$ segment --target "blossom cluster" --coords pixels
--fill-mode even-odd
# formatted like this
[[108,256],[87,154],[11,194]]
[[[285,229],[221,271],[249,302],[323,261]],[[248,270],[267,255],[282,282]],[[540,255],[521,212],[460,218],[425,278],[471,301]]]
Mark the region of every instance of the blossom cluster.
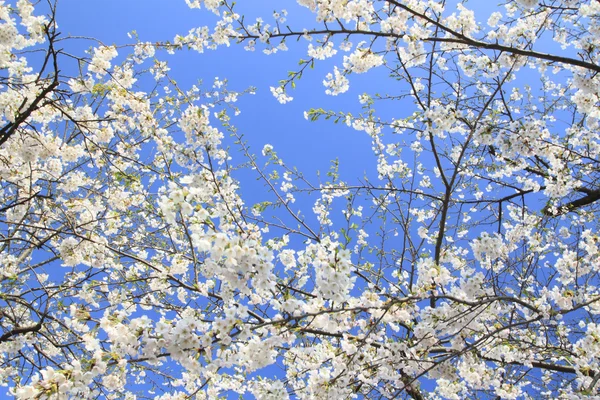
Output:
[[[209,11],[215,23],[190,29],[171,40],[148,42],[134,36],[126,46],[94,44],[89,52],[75,56],[65,49],[70,40],[59,38],[55,7],[42,17],[41,4],[20,0],[0,3],[0,383],[18,399],[134,398],[141,387],[158,399],[252,396],[262,399],[393,398],[580,398],[599,395],[600,356],[600,242],[598,220],[600,135],[600,2],[594,0],[553,2],[552,6],[527,0],[512,1],[484,15],[465,0],[450,10],[441,1],[297,0],[300,10],[275,12],[266,21],[228,0],[185,0],[189,8]],[[183,87],[171,75],[171,54],[187,48],[200,53],[236,44],[271,54],[294,47],[299,40],[300,68],[269,89],[279,103],[288,103],[299,78],[321,63],[332,63],[322,82],[328,95],[346,94],[354,74],[372,77],[373,92],[358,96],[358,112],[309,110],[305,119],[332,119],[366,137],[365,175],[347,180],[337,160],[316,183],[278,156],[288,150],[271,141],[255,156],[235,124],[239,99],[254,92],[229,90],[227,79],[215,78],[208,86]],[[261,202],[247,205],[245,173],[256,175]],[[378,70],[391,76],[378,87]],[[310,12],[312,22],[295,16]]]

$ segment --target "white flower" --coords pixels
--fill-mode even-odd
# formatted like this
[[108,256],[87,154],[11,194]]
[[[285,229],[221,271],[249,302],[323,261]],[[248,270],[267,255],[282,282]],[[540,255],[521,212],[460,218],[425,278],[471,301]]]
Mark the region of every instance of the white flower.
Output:
[[349,89],[349,82],[347,78],[342,74],[340,72],[337,67],[334,67],[334,72],[332,75],[331,73],[327,74],[326,78],[323,82],[323,85],[328,88],[325,93],[329,95],[335,96],[339,94],[344,93]]
[[273,146],[269,144],[265,144],[262,150],[262,155],[265,156],[273,151]]
[[270,87],[270,90],[274,97],[282,104],[284,104],[293,100],[293,97],[289,96],[285,93],[285,89],[283,87],[279,87],[275,88],[276,87]]
[[346,70],[351,71],[357,73],[364,73],[373,68],[382,65],[384,61],[383,56],[374,54],[370,49],[361,48],[359,43],[359,47],[349,56],[344,56],[344,60],[343,65]]
[[102,46],[94,49],[94,54],[88,68],[90,72],[96,73],[96,76],[100,77],[106,74],[110,68],[112,59],[116,57],[118,53],[115,46]]
[[526,8],[531,8],[535,7],[538,3],[538,0],[517,0],[517,2],[521,5]]
[[338,52],[334,48],[333,42],[329,42],[322,46],[318,47],[314,47],[312,43],[308,45],[308,55],[319,60],[324,60],[328,58],[332,57]]

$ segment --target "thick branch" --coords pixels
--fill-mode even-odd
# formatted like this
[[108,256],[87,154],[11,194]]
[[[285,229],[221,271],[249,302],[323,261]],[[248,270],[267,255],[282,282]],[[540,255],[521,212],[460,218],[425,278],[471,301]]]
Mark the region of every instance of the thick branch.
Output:
[[[26,121],[31,115],[35,111],[39,108],[37,105],[59,86],[58,75],[59,73],[57,59],[57,52],[54,48],[54,41],[56,36],[48,33],[49,45],[48,52],[42,70],[48,62],[49,58],[52,57],[54,71],[52,81],[50,85],[46,86],[27,108],[27,109],[17,115],[14,122],[10,122],[0,129],[0,147],[13,135],[20,125]],[[28,100],[25,98],[23,104]],[[38,77],[38,83],[41,77]]]
[[3,343],[8,341],[14,336],[15,336],[32,332],[37,332],[41,329],[42,325],[42,322],[38,322],[38,323],[32,326],[16,328],[0,336],[0,343]]
[[386,0],[387,2],[396,6],[410,13],[415,16],[424,20],[452,35],[455,38],[443,38],[435,37],[422,39],[426,41],[437,42],[445,42],[463,44],[473,47],[478,48],[501,51],[554,62],[577,66],[596,72],[600,72],[600,66],[595,64],[572,58],[559,56],[551,54],[544,53],[502,45],[498,43],[488,43],[471,38],[440,23],[424,14],[420,13],[401,3],[395,0]]
[[600,200],[600,190],[588,190],[586,196],[557,207],[557,211],[553,212],[551,207],[545,207],[542,211],[543,214],[549,216],[559,216],[569,212],[593,203]]

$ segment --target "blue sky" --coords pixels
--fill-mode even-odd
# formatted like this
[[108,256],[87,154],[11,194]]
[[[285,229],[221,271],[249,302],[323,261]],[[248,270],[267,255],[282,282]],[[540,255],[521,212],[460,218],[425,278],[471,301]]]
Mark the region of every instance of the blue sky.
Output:
[[[298,43],[288,42],[289,51],[267,56],[258,49],[254,52],[248,52],[236,45],[200,54],[190,51],[184,51],[172,56],[162,53],[158,57],[169,61],[171,73],[184,88],[202,79],[207,87],[215,77],[229,79],[229,89],[241,91],[249,86],[258,88],[256,95],[241,98],[238,105],[243,113],[233,121],[257,154],[265,143],[270,143],[284,160],[309,175],[316,170],[327,171],[331,160],[340,157],[342,175],[348,177],[363,177],[365,169],[374,170],[375,163],[370,150],[370,138],[344,126],[326,122],[312,123],[304,119],[303,112],[312,107],[348,111],[359,111],[358,95],[373,88],[375,73],[353,77],[350,91],[341,96],[333,97],[325,95],[322,83],[325,75],[333,69],[334,61],[322,62],[306,74],[291,93],[295,100],[285,105],[279,104],[269,91],[269,86],[277,86],[278,80],[287,78],[287,72],[296,69],[300,58],[306,58],[307,43],[303,40]],[[61,0],[58,11],[59,29],[63,35],[95,37],[107,45],[130,43],[127,33],[135,29],[141,41],[172,40],[176,34],[185,34],[192,28],[212,23],[215,17],[205,10],[190,10],[183,0],[100,1]],[[262,0],[252,2],[251,14],[260,15],[267,21],[274,10],[285,8],[291,13],[300,11],[302,19],[294,15],[290,20],[310,23],[315,20],[313,15],[293,2]],[[84,42],[79,51],[89,48],[90,42]],[[379,76],[385,79],[385,71],[381,70]],[[379,86],[387,80],[379,79]],[[362,162],[367,157],[371,162]],[[237,155],[233,151],[234,163]]]
[[[315,123],[304,119],[304,112],[312,108],[358,113],[363,109],[357,97],[364,93],[387,92],[398,93],[404,89],[403,84],[389,79],[387,70],[382,67],[365,74],[351,76],[350,91],[338,96],[327,96],[322,82],[326,74],[341,63],[341,52],[334,58],[316,63],[315,69],[308,69],[294,90],[288,92],[295,100],[282,106],[271,94],[269,87],[278,85],[279,80],[287,78],[288,71],[297,70],[299,60],[308,58],[306,40],[288,40],[288,51],[265,56],[258,45],[254,52],[245,51],[242,45],[234,44],[201,54],[186,50],[169,55],[165,52],[157,53],[157,58],[168,61],[171,69],[170,73],[183,88],[188,88],[202,80],[206,89],[211,86],[214,78],[228,79],[229,90],[242,91],[250,86],[257,87],[256,95],[241,96],[237,104],[242,113],[231,121],[249,144],[252,152],[259,156],[265,144],[272,144],[279,157],[285,161],[288,167],[296,167],[315,187],[328,180],[326,174],[335,158],[339,160],[340,179],[351,185],[360,185],[366,176],[377,182],[376,159],[371,148],[371,138],[363,132],[358,132],[342,123],[337,124],[321,119]],[[216,17],[206,10],[189,9],[184,0],[104,1],[60,0],[58,12],[59,31],[65,36],[81,36],[99,39],[106,45],[132,43],[127,33],[135,30],[140,41],[159,41],[172,40],[177,34],[184,35],[192,28],[213,24]],[[298,29],[317,26],[313,14],[293,1],[262,0],[242,3],[238,13],[248,13],[247,22],[260,15],[268,23],[273,12],[285,9],[289,12],[288,23]],[[237,170],[234,177],[240,181],[240,193],[247,206],[273,199],[252,170]],[[412,104],[395,101],[382,103],[377,106],[378,114],[393,118],[408,117],[414,110]],[[317,218],[311,210],[317,197],[297,195],[293,210],[300,210],[313,230],[318,230]],[[245,162],[243,156],[233,144],[230,152],[233,166]],[[92,45],[89,40],[77,40],[70,44],[80,54]],[[339,208],[344,200],[339,198],[337,212],[331,216],[335,223],[345,223]],[[299,246],[305,238],[291,237],[292,243]],[[273,229],[269,236],[283,234]],[[366,210],[371,203],[362,199]],[[287,215],[288,222],[296,223]]]

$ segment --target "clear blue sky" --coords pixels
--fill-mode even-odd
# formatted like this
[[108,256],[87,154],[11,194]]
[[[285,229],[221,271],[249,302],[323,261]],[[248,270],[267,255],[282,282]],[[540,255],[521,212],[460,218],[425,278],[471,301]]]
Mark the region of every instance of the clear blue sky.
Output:
[[[359,111],[358,95],[390,83],[384,71],[351,77],[351,91],[337,97],[327,96],[322,81],[335,64],[330,60],[319,63],[314,70],[309,70],[291,93],[295,100],[285,105],[279,104],[269,91],[269,86],[277,86],[279,80],[287,78],[287,72],[296,69],[300,58],[306,58],[307,41],[288,41],[289,51],[267,56],[258,49],[253,53],[243,50],[243,46],[220,47],[217,51],[210,51],[200,54],[190,51],[184,51],[172,56],[162,53],[157,56],[170,62],[172,75],[186,88],[202,79],[208,86],[216,76],[229,79],[229,89],[241,91],[251,85],[258,88],[256,95],[241,98],[238,105],[243,113],[233,121],[258,155],[266,142],[272,144],[279,155],[290,165],[296,166],[308,176],[315,176],[316,169],[326,172],[331,160],[340,157],[342,178],[361,178],[367,169],[371,176],[375,169],[375,160],[370,150],[371,142],[367,135],[348,128],[342,124],[337,125],[323,121],[312,123],[304,119],[303,112],[312,107],[348,111]],[[104,0],[100,1],[60,0],[58,12],[59,30],[65,35],[94,37],[108,45],[130,43],[127,33],[133,30],[137,32],[141,41],[157,41],[172,40],[176,34],[186,34],[189,29],[214,22],[214,16],[205,10],[190,10],[183,0]],[[272,11],[284,8],[294,14],[289,23],[305,22],[314,26],[314,15],[294,1],[261,0],[243,3],[238,12],[245,11],[255,16],[262,15],[267,23]],[[249,200],[261,200],[252,189],[262,188],[251,182],[252,187],[242,186],[244,197]],[[79,51],[89,48],[90,42],[85,42],[79,47]],[[243,160],[236,153],[232,152],[234,162]],[[303,18],[298,19],[298,11]]]

